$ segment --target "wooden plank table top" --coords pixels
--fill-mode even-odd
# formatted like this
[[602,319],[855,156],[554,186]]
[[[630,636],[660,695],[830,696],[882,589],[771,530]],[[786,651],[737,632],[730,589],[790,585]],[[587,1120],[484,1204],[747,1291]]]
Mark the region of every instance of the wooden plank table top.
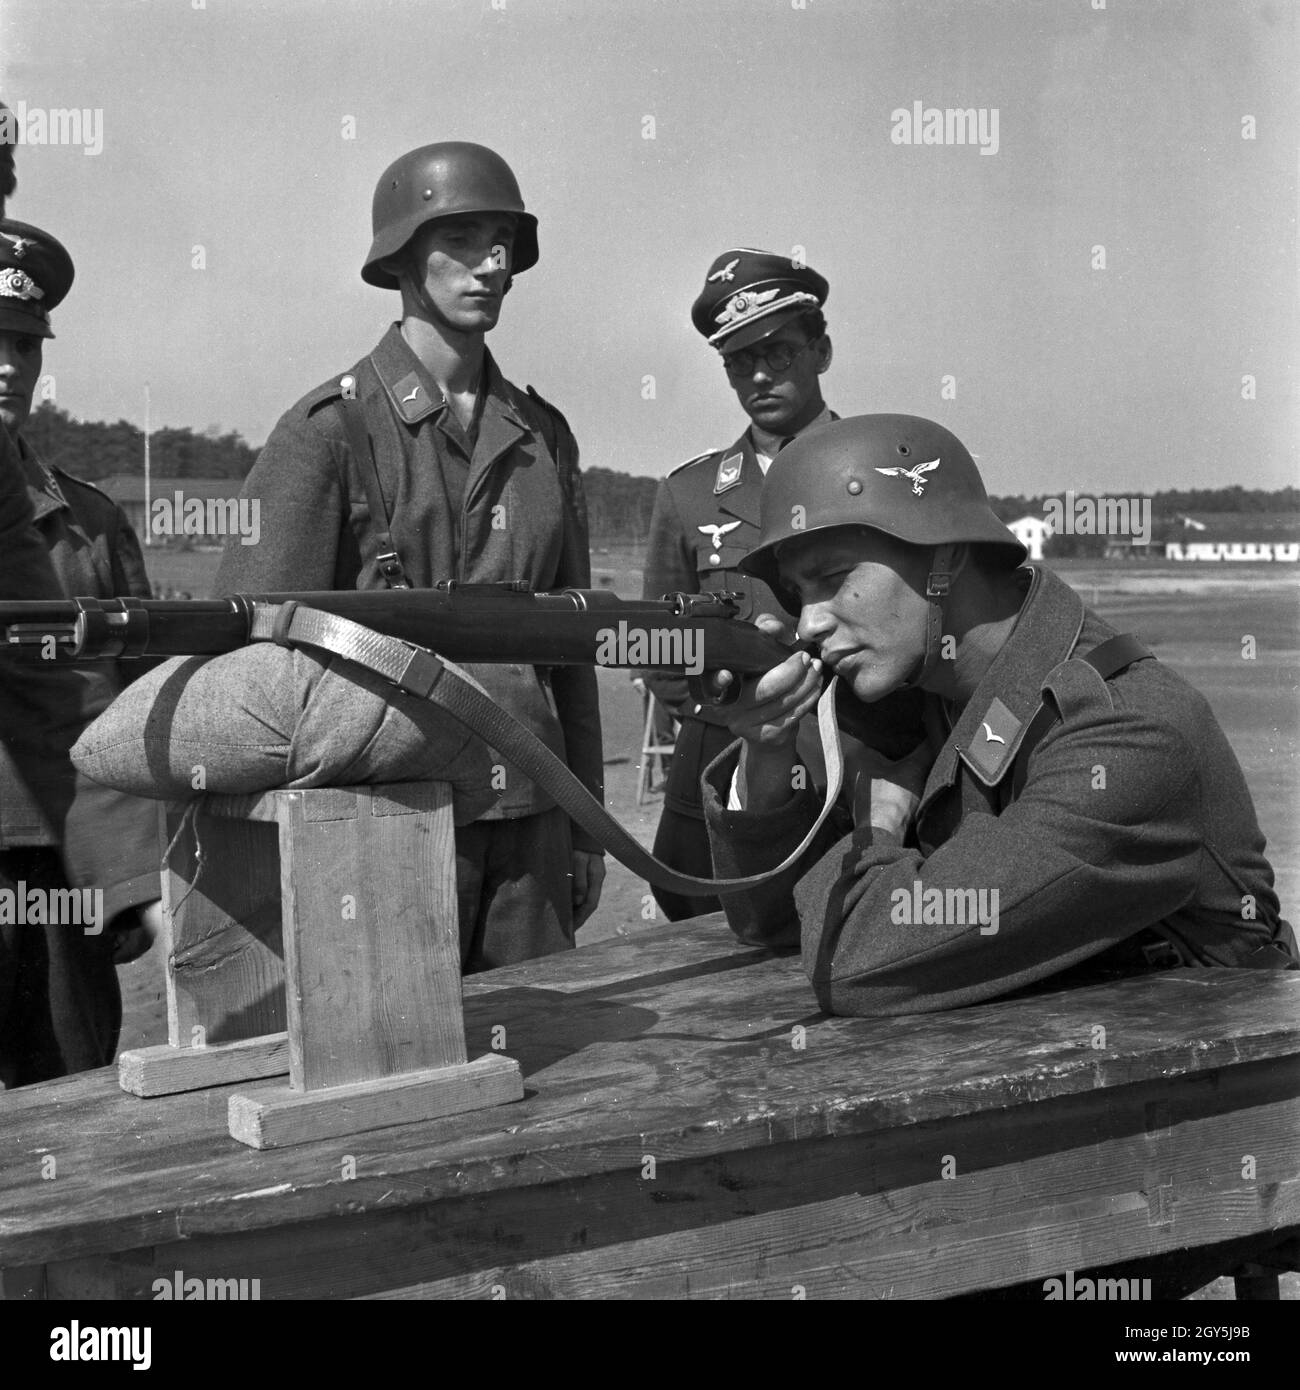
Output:
[[740,945],[716,914],[478,976],[464,982],[470,1058],[497,1049],[521,1061],[527,1092],[518,1104],[281,1150],[251,1151],[226,1133],[227,1087],[148,1100],[121,1092],[113,1068],[0,1095],[0,1269],[44,1267],[47,1292],[147,1296],[158,1273],[260,1279],[262,1296],[491,1296],[864,1295],[923,1296],[959,1292],[1300,1226],[1300,972],[1179,971],[942,1014],[873,1020],[823,1016],[795,958]]

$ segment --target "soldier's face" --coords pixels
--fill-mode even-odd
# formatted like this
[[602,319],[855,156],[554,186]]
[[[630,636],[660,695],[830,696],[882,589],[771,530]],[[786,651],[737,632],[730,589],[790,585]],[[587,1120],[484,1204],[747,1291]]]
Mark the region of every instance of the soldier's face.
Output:
[[859,700],[870,703],[899,688],[924,656],[928,610],[925,589],[929,560],[928,551],[871,531],[836,531],[789,541],[781,547],[778,558],[782,583],[800,597],[799,639],[815,642],[826,665],[841,677]]
[[0,418],[11,435],[17,435],[29,418],[35,388],[41,372],[43,356],[43,339],[35,335],[0,329]]
[[508,214],[467,214],[440,219],[421,228],[413,240],[414,272],[422,281],[429,307],[439,325],[461,332],[487,332],[497,324],[509,274],[515,233],[515,218]]
[[[818,415],[823,407],[819,376],[829,363],[830,343],[827,334],[812,343],[800,327],[791,323],[757,342],[744,354],[723,354],[729,380],[743,409],[753,422],[766,431],[776,434],[793,434]],[[775,371],[761,355],[783,352],[792,355],[788,365]],[[748,360],[753,359],[752,369],[745,371]],[[743,369],[737,370],[737,357]]]

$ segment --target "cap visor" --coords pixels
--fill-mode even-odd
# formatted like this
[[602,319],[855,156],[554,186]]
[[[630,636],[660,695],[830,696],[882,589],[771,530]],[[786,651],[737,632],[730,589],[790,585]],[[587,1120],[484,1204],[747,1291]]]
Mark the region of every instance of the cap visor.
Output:
[[53,338],[54,334],[46,321],[31,314],[15,308],[11,308],[0,305],[0,331],[26,334],[43,338]]
[[816,304],[803,304],[793,307],[770,311],[766,316],[762,313],[749,319],[732,333],[714,342],[713,346],[720,352],[729,353],[744,349],[773,334],[792,321],[802,317],[816,308]]

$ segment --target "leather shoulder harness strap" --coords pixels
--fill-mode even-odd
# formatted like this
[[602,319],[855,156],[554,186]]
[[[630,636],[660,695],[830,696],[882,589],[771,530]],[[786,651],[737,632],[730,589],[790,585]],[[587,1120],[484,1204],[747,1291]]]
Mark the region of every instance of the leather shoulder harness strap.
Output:
[[[1081,658],[1093,667],[1104,681],[1118,674],[1131,664],[1154,655],[1132,634],[1118,634],[1097,646]],[[1016,755],[1011,776],[1010,793],[1003,808],[1019,797],[1027,778],[1029,760],[1035,747],[1059,716],[1059,711],[1045,698],[1031,720]]]
[[365,491],[372,522],[378,532],[382,549],[375,560],[388,588],[411,589],[411,585],[392,537],[390,512],[384,497],[372,440],[364,418],[364,405],[359,396],[344,395],[338,402],[339,409],[350,451],[354,457]]

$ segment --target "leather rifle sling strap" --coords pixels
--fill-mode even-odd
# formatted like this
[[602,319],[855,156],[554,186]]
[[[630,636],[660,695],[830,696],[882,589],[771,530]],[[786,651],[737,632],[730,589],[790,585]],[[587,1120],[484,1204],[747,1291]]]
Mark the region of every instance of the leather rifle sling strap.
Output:
[[391,518],[383,493],[372,441],[364,419],[364,407],[359,396],[343,396],[338,403],[350,451],[353,456],[365,491],[372,522],[378,533],[382,550],[375,560],[388,588],[411,589],[411,585],[391,535]]
[[255,602],[249,638],[291,646],[303,643],[351,660],[380,675],[408,693],[433,702],[537,783],[573,821],[589,832],[622,864],[654,885],[683,895],[727,894],[757,887],[793,866],[812,845],[838,797],[843,778],[843,762],[835,711],[836,678],[829,681],[818,699],[817,718],[827,773],[826,798],[814,823],[798,847],[777,866],[760,874],[730,879],[711,879],[684,874],[668,867],[639,845],[615,820],[563,762],[531,732],[495,703],[472,676],[429,650],[376,632],[347,619],[291,601],[278,605]]

